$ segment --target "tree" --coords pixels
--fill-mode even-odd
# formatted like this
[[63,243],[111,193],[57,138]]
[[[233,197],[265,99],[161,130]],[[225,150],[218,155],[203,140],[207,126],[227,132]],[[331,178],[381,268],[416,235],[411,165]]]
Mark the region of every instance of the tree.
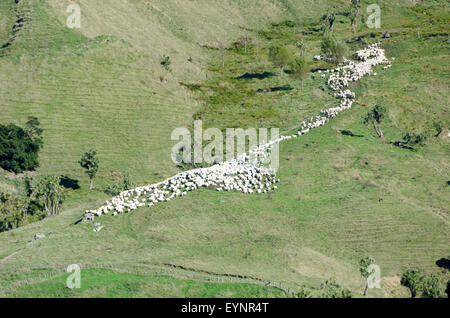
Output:
[[354,33],[356,33],[357,20],[359,15],[359,13],[361,6],[360,0],[352,0],[350,13],[351,25],[353,34]]
[[365,280],[365,285],[364,296],[366,296],[368,291],[369,285],[369,277],[373,274],[375,270],[370,266],[375,263],[374,259],[370,257],[365,257],[360,260],[359,265],[359,269],[361,274]]
[[412,296],[412,298],[414,298],[419,294],[423,292],[424,288],[424,281],[425,277],[423,273],[420,269],[408,269],[407,271],[403,273],[401,280],[401,284],[404,286],[409,288]]
[[383,133],[380,126],[387,112],[385,107],[378,105],[374,107],[369,111],[364,119],[364,123],[367,125],[372,124],[376,133],[379,138],[383,138]]
[[269,58],[273,64],[281,69],[282,69],[288,65],[290,59],[290,55],[289,52],[286,47],[281,47],[277,45],[276,45],[269,47]]
[[327,34],[323,36],[323,39],[321,45],[321,50],[324,56],[330,60],[332,62],[337,64],[343,61],[347,50],[345,45],[342,41],[337,40],[335,36],[331,34]]
[[98,171],[99,167],[99,160],[97,156],[97,154],[95,150],[89,150],[88,152],[84,153],[79,163],[81,167],[85,169],[86,174],[89,176],[90,180],[90,185],[89,189],[93,191],[94,185],[94,179]]
[[327,12],[326,14],[322,16],[322,20],[324,21],[324,31],[325,33],[328,29],[331,33],[334,31],[334,24],[336,20],[336,17],[334,13],[332,12]]
[[307,48],[307,46],[304,40],[302,39],[301,39],[296,43],[296,47],[300,50],[300,56],[302,57],[304,54]]
[[292,74],[295,78],[301,81],[301,82],[303,88],[303,81],[307,76],[309,72],[309,68],[305,58],[296,56],[290,63],[290,66]]
[[41,176],[34,179],[27,185],[27,187],[31,193],[31,198],[40,201],[44,206],[47,216],[56,215],[60,214],[60,209],[61,205],[65,198],[64,188],[60,184],[60,176],[47,175]]
[[24,171],[34,170],[39,166],[38,153],[43,144],[42,140],[40,136],[42,130],[38,128],[39,122],[34,120],[27,122],[26,130],[13,124],[4,125],[0,125],[0,165],[3,169],[17,173]]
[[437,298],[441,297],[442,293],[442,291],[441,284],[439,279],[436,275],[432,274],[430,275],[424,279],[423,294],[428,297],[431,298]]
[[436,133],[434,136],[434,137],[438,137],[442,132],[443,131],[443,127],[442,127],[443,125],[441,121],[434,121],[433,124],[434,129],[435,127]]

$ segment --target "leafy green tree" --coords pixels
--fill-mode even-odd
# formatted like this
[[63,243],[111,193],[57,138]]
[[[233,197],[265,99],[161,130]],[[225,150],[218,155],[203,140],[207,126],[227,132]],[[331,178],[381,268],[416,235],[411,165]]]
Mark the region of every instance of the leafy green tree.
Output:
[[336,19],[336,17],[334,13],[330,11],[328,12],[322,16],[322,21],[324,21],[324,27],[323,25],[324,32],[326,32],[328,31],[332,33],[334,30],[334,26]]
[[17,125],[12,124],[4,125],[0,125],[0,165],[3,169],[17,173],[25,171],[35,170],[39,166],[38,153],[43,144],[41,137],[42,130],[38,128],[39,124],[36,118],[31,121],[27,122],[27,126],[25,130]]
[[365,280],[365,285],[364,296],[366,296],[368,291],[369,285],[369,277],[374,273],[374,269],[370,269],[370,265],[375,264],[375,260],[373,258],[369,257],[364,257],[366,258],[362,258],[359,262],[359,270],[362,276]]
[[65,195],[64,188],[60,184],[60,177],[52,175],[46,175],[35,178],[30,182],[28,186],[31,193],[30,198],[41,202],[44,206],[47,216],[57,215],[60,213],[61,205],[65,199]]
[[281,69],[282,69],[287,66],[290,60],[290,54],[286,47],[281,47],[277,45],[276,45],[269,47],[269,58],[273,64]]
[[340,41],[332,34],[325,34],[322,41],[321,46],[321,51],[324,56],[334,63],[339,63],[343,61],[346,53],[347,49],[344,43]]
[[436,135],[435,133],[434,137],[438,137],[442,132],[443,131],[443,127],[441,126],[443,126],[442,121],[434,121],[433,124],[434,129],[436,130]]
[[439,298],[442,296],[442,292],[441,283],[437,275],[432,274],[427,277],[424,280],[423,294],[428,297],[431,298]]
[[86,173],[89,177],[90,181],[90,185],[89,189],[92,190],[94,189],[94,179],[98,171],[99,167],[99,160],[97,156],[97,152],[94,150],[90,150],[83,154],[81,159],[79,163],[83,169],[84,168]]
[[300,56],[302,57],[304,54],[307,48],[307,46],[304,40],[302,38],[296,43],[296,47],[300,50]]
[[350,15],[352,31],[354,33],[356,33],[356,30],[357,22],[361,6],[361,1],[359,0],[352,0],[351,3]]
[[401,284],[406,287],[410,289],[411,294],[413,298],[422,293],[424,289],[424,284],[425,276],[422,271],[423,270],[417,269],[408,269],[407,271],[403,273],[401,280]]
[[383,133],[381,129],[381,123],[385,117],[387,112],[386,108],[380,105],[377,105],[371,109],[367,114],[364,119],[364,123],[367,125],[372,124],[375,131],[378,137],[381,138],[383,137]]
[[301,82],[303,88],[303,82],[309,73],[309,66],[307,63],[305,58],[296,56],[290,63],[290,66],[292,74],[295,78],[301,81]]

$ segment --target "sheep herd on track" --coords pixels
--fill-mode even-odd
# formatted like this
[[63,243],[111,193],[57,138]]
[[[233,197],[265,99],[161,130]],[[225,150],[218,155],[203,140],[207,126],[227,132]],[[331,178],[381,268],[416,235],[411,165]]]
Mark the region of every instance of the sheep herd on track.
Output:
[[146,206],[151,207],[158,203],[172,200],[177,197],[184,196],[190,192],[203,187],[213,188],[219,191],[227,191],[236,190],[247,194],[256,193],[265,193],[277,189],[276,183],[281,182],[276,177],[276,173],[266,162],[271,154],[274,145],[288,139],[296,138],[307,133],[312,129],[323,125],[343,111],[351,108],[356,95],[347,88],[350,82],[358,81],[365,75],[377,75],[371,71],[374,66],[385,63],[384,69],[390,68],[391,63],[385,56],[384,50],[376,43],[356,52],[355,56],[357,61],[346,60],[337,68],[325,71],[321,74],[324,79],[329,74],[327,85],[335,92],[335,96],[340,100],[339,106],[323,110],[319,114],[302,123],[298,132],[294,135],[282,136],[250,150],[248,154],[243,154],[232,160],[222,162],[206,168],[199,168],[179,173],[161,182],[124,191],[107,202],[101,207],[95,210],[87,210],[84,215],[91,220],[96,216],[110,213],[114,215],[125,212],[130,212],[138,208]]

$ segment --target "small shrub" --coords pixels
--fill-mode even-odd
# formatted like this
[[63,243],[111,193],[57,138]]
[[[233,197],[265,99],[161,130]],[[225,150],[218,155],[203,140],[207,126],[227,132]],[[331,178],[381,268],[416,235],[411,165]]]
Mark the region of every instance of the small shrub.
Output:
[[269,58],[270,60],[276,67],[283,68],[289,63],[290,58],[290,54],[287,48],[276,45],[269,47]]
[[170,56],[168,56],[164,55],[160,60],[160,64],[168,71],[171,71],[170,67],[171,63],[171,61]]
[[326,34],[323,38],[321,46],[321,50],[323,55],[333,62],[337,64],[343,61],[347,50],[345,44],[337,39],[334,35],[330,34]]
[[131,189],[135,186],[130,175],[128,172],[122,173],[115,172],[111,172],[110,176],[109,177],[111,180],[109,184],[107,185],[103,191],[107,194],[113,196],[117,196],[120,192]]

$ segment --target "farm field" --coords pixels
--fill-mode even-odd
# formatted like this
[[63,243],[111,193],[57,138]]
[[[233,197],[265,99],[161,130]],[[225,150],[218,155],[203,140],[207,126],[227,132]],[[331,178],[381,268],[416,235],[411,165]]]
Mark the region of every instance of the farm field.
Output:
[[[160,1],[116,0],[107,5],[96,0],[80,0],[82,26],[79,30],[66,28],[66,3],[54,0],[3,1],[0,5],[0,43],[12,43],[0,50],[0,124],[24,125],[29,115],[40,118],[44,144],[39,156],[40,165],[34,175],[66,175],[76,186],[67,187],[60,214],[0,233],[0,297],[230,297],[331,297],[322,286],[329,280],[350,291],[353,297],[363,297],[365,282],[359,271],[360,258],[372,256],[381,270],[381,288],[369,289],[367,297],[411,297],[409,290],[400,284],[402,273],[411,268],[421,268],[425,273],[437,275],[443,287],[450,278],[449,269],[438,265],[450,257],[450,194],[449,34],[450,15],[448,1],[377,1],[381,9],[381,27],[373,30],[360,20],[353,34],[349,16],[337,14],[333,34],[347,46],[349,59],[354,52],[379,41],[393,67],[374,66],[374,73],[348,85],[356,96],[353,107],[305,135],[280,142],[277,190],[267,193],[218,192],[206,187],[164,203],[113,216],[109,214],[95,218],[105,228],[95,233],[93,223],[80,222],[86,210],[97,209],[112,197],[104,192],[112,172],[127,172],[137,187],[159,182],[194,166],[179,167],[171,159],[171,133],[177,126],[192,129],[194,120],[202,119],[204,129],[214,127],[222,131],[229,127],[278,127],[285,136],[296,132],[304,120],[339,104],[319,71],[335,67],[332,63],[313,58],[321,53],[323,15],[329,11],[345,12],[352,1],[273,0],[249,1]],[[311,69],[302,82],[270,62],[270,47],[276,45],[297,52],[299,38],[306,44],[304,55]],[[96,149],[101,163],[93,191],[89,191],[89,179],[77,161],[87,149]],[[25,190],[22,176],[0,169],[0,192],[15,194]],[[384,138],[378,138],[373,128],[364,123],[365,116],[374,105],[383,105],[388,112],[382,124]],[[72,263],[82,265],[82,289],[67,289],[65,268]],[[407,134],[427,134],[426,143],[411,149],[394,145]],[[11,42],[11,30],[18,16],[28,17]],[[361,20],[368,19],[366,7],[376,1],[362,1]],[[161,57],[170,56],[170,69],[163,67]],[[43,233],[46,238],[34,240],[35,233]],[[387,30],[392,37],[381,38]],[[443,131],[435,131],[439,121]]]

